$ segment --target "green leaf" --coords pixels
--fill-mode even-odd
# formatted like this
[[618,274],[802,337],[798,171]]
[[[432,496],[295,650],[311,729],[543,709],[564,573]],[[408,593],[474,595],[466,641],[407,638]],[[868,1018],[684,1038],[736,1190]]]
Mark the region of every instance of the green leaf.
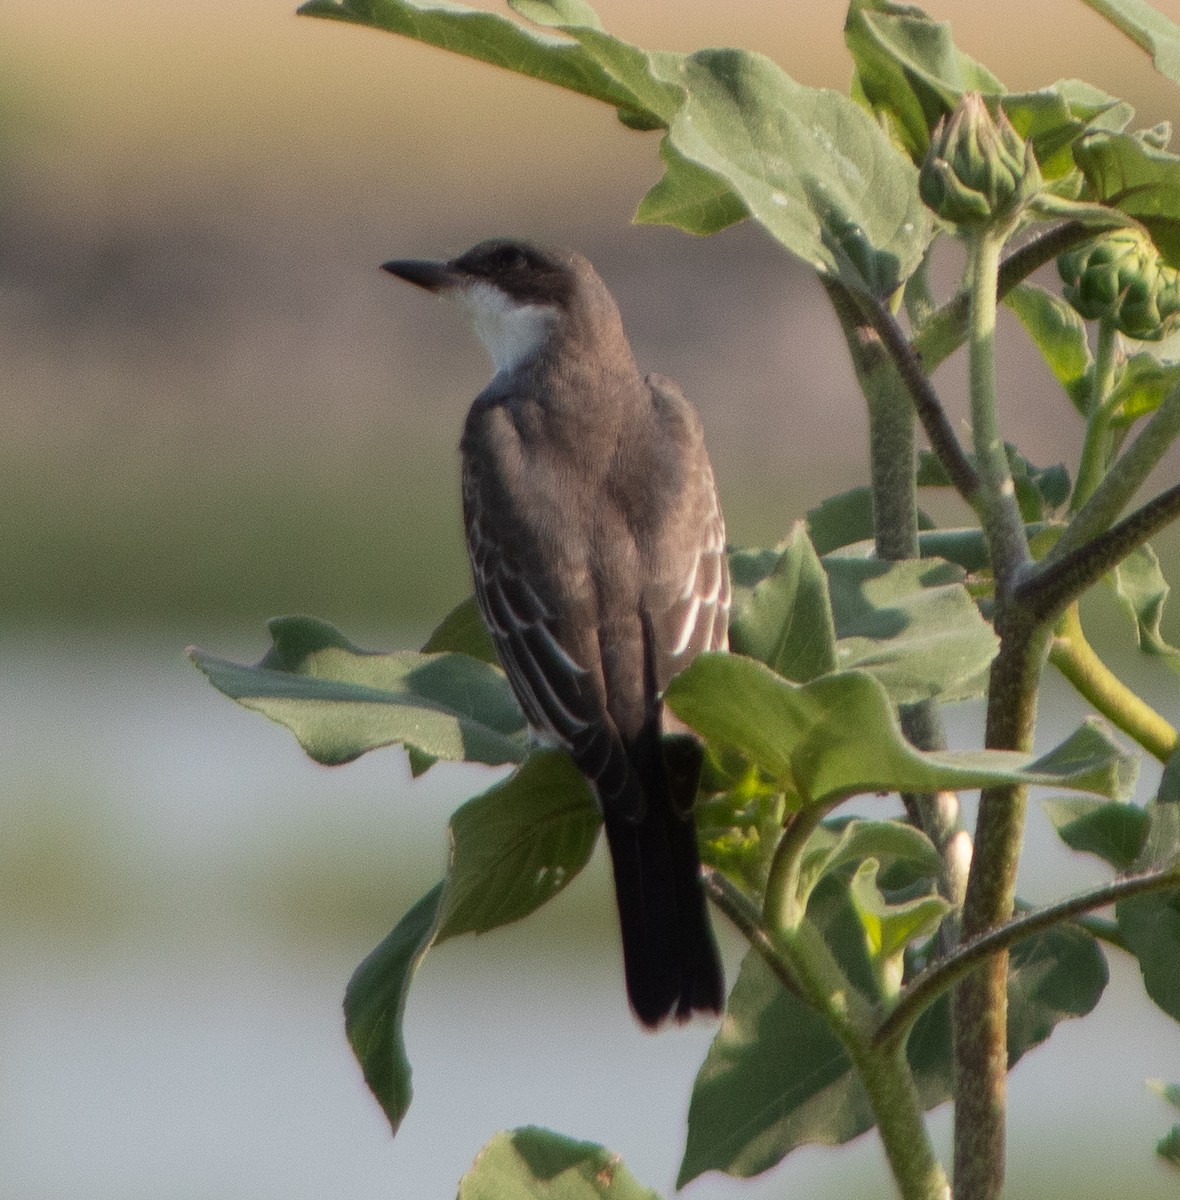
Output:
[[860,486],[827,498],[806,514],[807,531],[818,554],[823,555],[840,548],[864,541],[870,541],[876,536],[871,488]]
[[904,739],[884,687],[867,673],[852,671],[826,676],[800,687],[785,680],[760,663],[733,654],[703,653],[668,686],[667,701],[674,712],[719,750],[732,749],[742,754],[785,792],[807,803],[832,804],[853,795],[874,792],[925,792],[1018,783],[1065,787],[1111,796],[1122,795],[1135,763],[1097,724],[1088,724],[1048,755],[1034,761],[1030,756],[1006,751],[918,752]]
[[1045,810],[1057,833],[1070,848],[1080,852],[1094,854],[1121,871],[1129,870],[1141,852],[1147,835],[1149,818],[1144,810],[1133,805],[1084,797],[1053,798],[1045,802]]
[[735,651],[762,662],[785,677],[803,683],[837,669],[836,640],[825,572],[801,522],[796,524],[773,572],[757,584],[730,624],[730,643]]
[[822,879],[844,867],[871,859],[881,865],[903,862],[912,865],[919,874],[936,877],[941,868],[940,856],[926,835],[909,824],[899,821],[874,821],[854,819],[842,824],[824,822],[819,825],[808,840],[801,857],[797,897],[805,906],[812,892]]
[[439,883],[407,913],[390,934],[367,956],[354,973],[347,987],[344,1004],[346,1035],[363,1072],[367,1084],[380,1103],[395,1135],[412,1099],[410,1066],[401,1032],[405,1005],[413,975],[432,941],[444,883]]
[[502,16],[444,0],[433,3],[422,0],[312,0],[298,8],[298,14],[332,19],[391,32],[528,76],[610,103],[621,110],[631,109],[633,99],[627,90],[619,86],[573,41],[533,30]]
[[647,193],[640,202],[634,218],[637,224],[659,224],[673,226],[693,235],[704,236],[718,232],[750,216],[747,206],[724,179],[682,155],[667,138],[661,141],[659,154],[665,169],[664,175]]
[[966,575],[959,566],[933,558],[894,562],[832,555],[824,559],[835,622],[840,667],[867,670],[885,686],[893,702],[902,704],[937,698],[950,701],[982,694],[988,668],[999,646],[996,636],[963,584]]
[[[690,1106],[687,1144],[677,1182],[679,1187],[710,1169],[745,1178],[764,1172],[802,1144],[843,1144],[873,1126],[873,1118],[866,1096],[838,1039],[814,1010],[783,988],[754,951],[744,960],[722,1024],[697,1077]],[[1059,1020],[1087,1014],[1099,1000],[1107,978],[1105,960],[1093,938],[1076,926],[1062,925],[1017,945],[1011,952],[1009,974],[1009,1066],[1046,1037]],[[944,995],[920,1015],[905,1047],[923,1107],[928,1110],[951,1098],[952,1070],[949,1006]],[[844,924],[840,931],[829,918],[822,929],[828,941],[864,937],[858,923]],[[836,951],[842,961],[854,947]]]
[[551,82],[612,104],[632,127],[667,129],[661,152],[667,172],[638,211],[639,220],[671,220],[694,232],[712,232],[748,212],[791,252],[857,290],[879,296],[891,294],[917,265],[932,234],[929,215],[917,196],[915,169],[887,142],[869,115],[840,93],[800,86],[767,57],[740,50],[704,50],[691,55],[643,51],[605,33],[589,5],[523,0],[513,6],[530,19],[568,36],[536,33],[504,18],[451,3],[423,3],[418,0],[315,0],[300,11],[372,25]]
[[[1138,959],[1146,990],[1151,999],[1173,1019],[1180,1021],[1180,879],[1178,875],[1176,891],[1147,894],[1120,902],[1115,909],[1119,931],[1125,945]],[[1175,868],[1180,861],[1180,751],[1173,754],[1166,765],[1157,796],[1146,808],[1149,825],[1142,849],[1132,867],[1139,871]]]
[[[1024,457],[1012,443],[1004,443],[1022,517],[1026,523],[1026,531],[1030,541],[1040,530],[1040,522],[1065,503],[1069,497],[1071,488],[1068,472],[1062,464],[1038,468]],[[942,465],[930,451],[919,451],[917,479],[918,486],[951,487],[950,479]],[[945,556],[971,570],[979,570],[988,564],[986,548],[981,541],[983,550],[982,561],[971,549],[969,562],[953,553]],[[929,552],[926,546],[935,540],[928,536],[919,539],[924,558]],[[975,465],[975,456],[969,453],[968,458]],[[949,533],[953,531],[934,531],[938,533]]]
[[878,885],[879,862],[871,858],[863,862],[854,874],[849,886],[849,893],[864,933],[869,956],[877,976],[879,993],[887,997],[896,997],[901,988],[904,950],[914,939],[935,933],[943,917],[951,910],[951,905],[939,895],[932,893],[894,902],[887,900]]
[[555,751],[537,751],[506,780],[461,807],[452,817],[450,828],[451,854],[447,878],[419,901],[355,972],[345,995],[346,1032],[366,1080],[396,1132],[411,1100],[411,1069],[404,1047],[402,1023],[409,988],[418,965],[430,947],[465,932],[484,932],[527,916],[564,888],[589,860],[601,820],[586,782],[566,755]]
[[538,1127],[526,1127],[495,1135],[480,1151],[472,1167],[461,1180],[457,1200],[659,1200],[657,1193],[639,1184],[617,1155],[594,1143],[577,1141]]
[[450,821],[451,862],[441,907],[437,941],[466,932],[484,932],[527,916],[562,890],[590,858],[601,824],[599,811],[587,783],[566,754],[555,751],[535,751],[511,777],[460,807]]
[[1110,21],[1122,32],[1151,56],[1157,70],[1174,83],[1180,84],[1180,26],[1142,0],[1083,0],[1087,5]]
[[857,65],[853,92],[881,117],[916,164],[921,162],[928,147],[930,133],[940,118],[954,110],[965,91],[977,91],[1001,104],[1019,135],[1032,142],[1044,179],[1057,180],[1074,170],[1069,146],[1085,130],[1097,128],[1123,128],[1131,115],[1130,107],[1094,87],[1068,79],[1031,93],[1011,93],[987,68],[958,49],[952,41],[949,24],[934,21],[919,10],[880,0],[853,0],[845,29],[845,39]]
[[422,648],[424,654],[451,652],[465,654],[480,661],[499,667],[499,658],[474,596],[470,596],[453,609],[434,630]]
[[[859,486],[827,498],[806,513],[807,532],[818,554],[825,556],[836,550],[864,542],[871,543],[875,536],[872,492],[868,486]],[[935,524],[927,514],[918,510],[918,527],[920,531],[932,530]]]
[[376,747],[402,743],[426,758],[499,764],[522,761],[526,750],[525,722],[502,672],[463,654],[376,653],[359,649],[328,623],[305,617],[285,617],[268,623],[274,645],[257,665],[237,664],[192,648],[189,656],[223,694],[289,728],[310,757],[329,766],[347,762]]
[[1120,133],[1094,132],[1085,135],[1074,144],[1073,153],[1094,199],[1117,208],[1139,221],[1148,231],[1164,259],[1173,267],[1180,267],[1180,157],[1155,147],[1140,137]]
[[1115,414],[1115,420],[1120,424],[1130,424],[1142,416],[1154,412],[1168,395],[1180,384],[1180,362],[1162,360],[1151,352],[1145,350],[1131,356],[1121,366],[1108,400]]
[[1147,1080],[1147,1086],[1154,1091],[1174,1107],[1180,1109],[1180,1085],[1174,1084],[1166,1084],[1160,1080]]
[[873,1120],[867,1097],[856,1079],[842,1044],[814,1009],[784,989],[759,956],[752,951],[746,955],[730,997],[725,1018],[696,1077],[689,1111],[687,1142],[677,1181],[678,1189],[710,1168],[745,1179],[769,1169],[799,1145],[845,1143],[872,1126]]
[[1074,308],[1059,297],[1034,284],[1022,283],[1008,293],[1003,301],[1017,316],[1056,378],[1079,411],[1085,415],[1088,399],[1088,376],[1093,360],[1089,347],[1084,323]]
[[1174,866],[1180,863],[1180,751],[1173,753],[1165,766],[1157,796],[1147,804],[1148,828],[1141,851],[1134,864],[1135,870],[1149,870]]
[[1134,550],[1116,566],[1110,574],[1117,598],[1122,608],[1134,623],[1138,645],[1144,653],[1163,658],[1175,670],[1180,671],[1180,650],[1165,641],[1161,632],[1164,605],[1170,593],[1170,586],[1164,578],[1158,557],[1150,545],[1144,544]]
[[920,163],[926,152],[930,133],[941,117],[952,111],[965,90],[997,95],[1007,89],[988,69],[955,47],[948,23],[934,21],[918,10],[876,0],[852,0],[845,26],[845,41],[856,65],[856,84],[872,110],[886,117],[893,132],[915,163]]
[[1166,1162],[1173,1167],[1180,1168],[1180,1125],[1176,1125],[1156,1144],[1156,1152]]

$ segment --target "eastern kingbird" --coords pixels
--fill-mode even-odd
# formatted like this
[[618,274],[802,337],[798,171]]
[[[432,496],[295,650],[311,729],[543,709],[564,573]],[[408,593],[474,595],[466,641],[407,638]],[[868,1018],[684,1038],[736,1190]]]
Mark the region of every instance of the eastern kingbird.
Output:
[[463,507],[476,595],[512,687],[534,731],[568,751],[597,794],[611,853],[629,1000],[645,1026],[723,1009],[724,981],[703,894],[692,809],[702,764],[700,744],[686,736],[663,739],[662,689],[700,650],[725,648],[730,591],[723,519],[697,413],[672,381],[638,371],[615,301],[590,262],[575,252],[491,239],[450,261],[389,261],[382,268],[429,291],[457,298],[491,357],[496,372],[470,408],[461,442]]

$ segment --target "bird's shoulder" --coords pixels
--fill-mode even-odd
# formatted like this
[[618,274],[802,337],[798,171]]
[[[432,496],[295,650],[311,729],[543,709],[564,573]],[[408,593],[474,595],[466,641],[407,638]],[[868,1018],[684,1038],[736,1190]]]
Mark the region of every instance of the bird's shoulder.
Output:
[[658,373],[649,373],[643,378],[650,397],[652,412],[664,435],[678,436],[692,440],[700,440],[703,436],[700,418],[695,408],[675,381]]

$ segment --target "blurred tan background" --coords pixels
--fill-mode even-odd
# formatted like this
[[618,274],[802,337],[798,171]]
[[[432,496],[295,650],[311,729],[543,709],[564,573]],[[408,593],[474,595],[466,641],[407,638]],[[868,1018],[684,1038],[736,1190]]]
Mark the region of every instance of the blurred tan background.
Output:
[[[677,377],[704,415],[735,543],[770,543],[823,496],[864,481],[864,420],[836,328],[812,279],[749,225],[705,241],[628,221],[658,171],[655,136],[626,132],[606,107],[376,32],[295,17],[289,0],[118,0],[27,5],[0,4],[0,948],[0,1194],[20,1199],[449,1195],[478,1146],[497,1128],[536,1120],[613,1146],[648,1184],[670,1191],[688,1085],[711,1030],[642,1038],[624,1012],[602,864],[535,922],[429,959],[411,1001],[411,1044],[420,1097],[396,1143],[358,1083],[339,1029],[338,1002],[349,970],[443,867],[445,817],[457,796],[487,783],[482,773],[438,770],[411,788],[397,751],[331,773],[306,764],[285,734],[217,697],[182,660],[186,641],[257,658],[266,616],[303,610],[330,619],[367,644],[409,646],[466,591],[454,449],[466,404],[487,376],[482,352],[451,313],[379,274],[385,257],[449,255],[492,233],[574,243],[593,258],[617,295],[642,364]],[[1121,971],[1097,1019],[1061,1031],[1013,1076],[1017,1119],[1049,1121],[1014,1132],[1013,1196],[1110,1195],[1093,1177],[1096,1157],[1146,1197],[1174,1188],[1150,1154],[1171,1117],[1141,1086],[1148,1073],[1180,1078],[1180,1036],[1145,1007],[1135,1041],[1119,1041],[1120,1013],[1137,1002],[1133,971]],[[1080,3],[941,0],[930,11],[952,21],[958,43],[1018,90],[1077,75],[1133,101],[1143,125],[1180,117],[1177,90],[1154,76],[1146,58]],[[840,3],[610,3],[598,7],[611,32],[654,47],[736,44],[766,52],[804,83],[847,87]],[[1019,344],[1002,362],[1006,430],[1038,464],[1075,459],[1081,430],[1033,357]],[[836,1155],[808,1151],[754,1187],[706,1179],[691,1195],[885,1194],[873,1140]],[[1042,900],[1085,880],[1042,830],[1024,891]],[[1177,678],[1148,663],[1142,686],[1175,717]],[[1065,732],[1079,708],[1052,692],[1045,738]],[[961,415],[957,359],[938,378]],[[1126,660],[1125,631],[1111,631],[1109,652]]]

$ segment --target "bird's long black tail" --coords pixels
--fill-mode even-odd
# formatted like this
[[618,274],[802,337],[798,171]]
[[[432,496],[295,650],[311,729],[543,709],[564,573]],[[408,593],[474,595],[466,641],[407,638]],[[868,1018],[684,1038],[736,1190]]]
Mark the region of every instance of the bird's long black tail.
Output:
[[627,990],[633,1010],[644,1025],[654,1028],[671,1015],[683,1022],[695,1011],[719,1013],[724,1005],[724,980],[699,873],[700,864],[692,811],[701,765],[701,748],[692,738],[669,739],[663,748],[657,731],[652,730],[633,759],[632,783],[644,792],[642,803],[630,808],[643,813],[640,820],[628,819],[613,805],[605,805],[604,823],[611,856],[622,939]]

